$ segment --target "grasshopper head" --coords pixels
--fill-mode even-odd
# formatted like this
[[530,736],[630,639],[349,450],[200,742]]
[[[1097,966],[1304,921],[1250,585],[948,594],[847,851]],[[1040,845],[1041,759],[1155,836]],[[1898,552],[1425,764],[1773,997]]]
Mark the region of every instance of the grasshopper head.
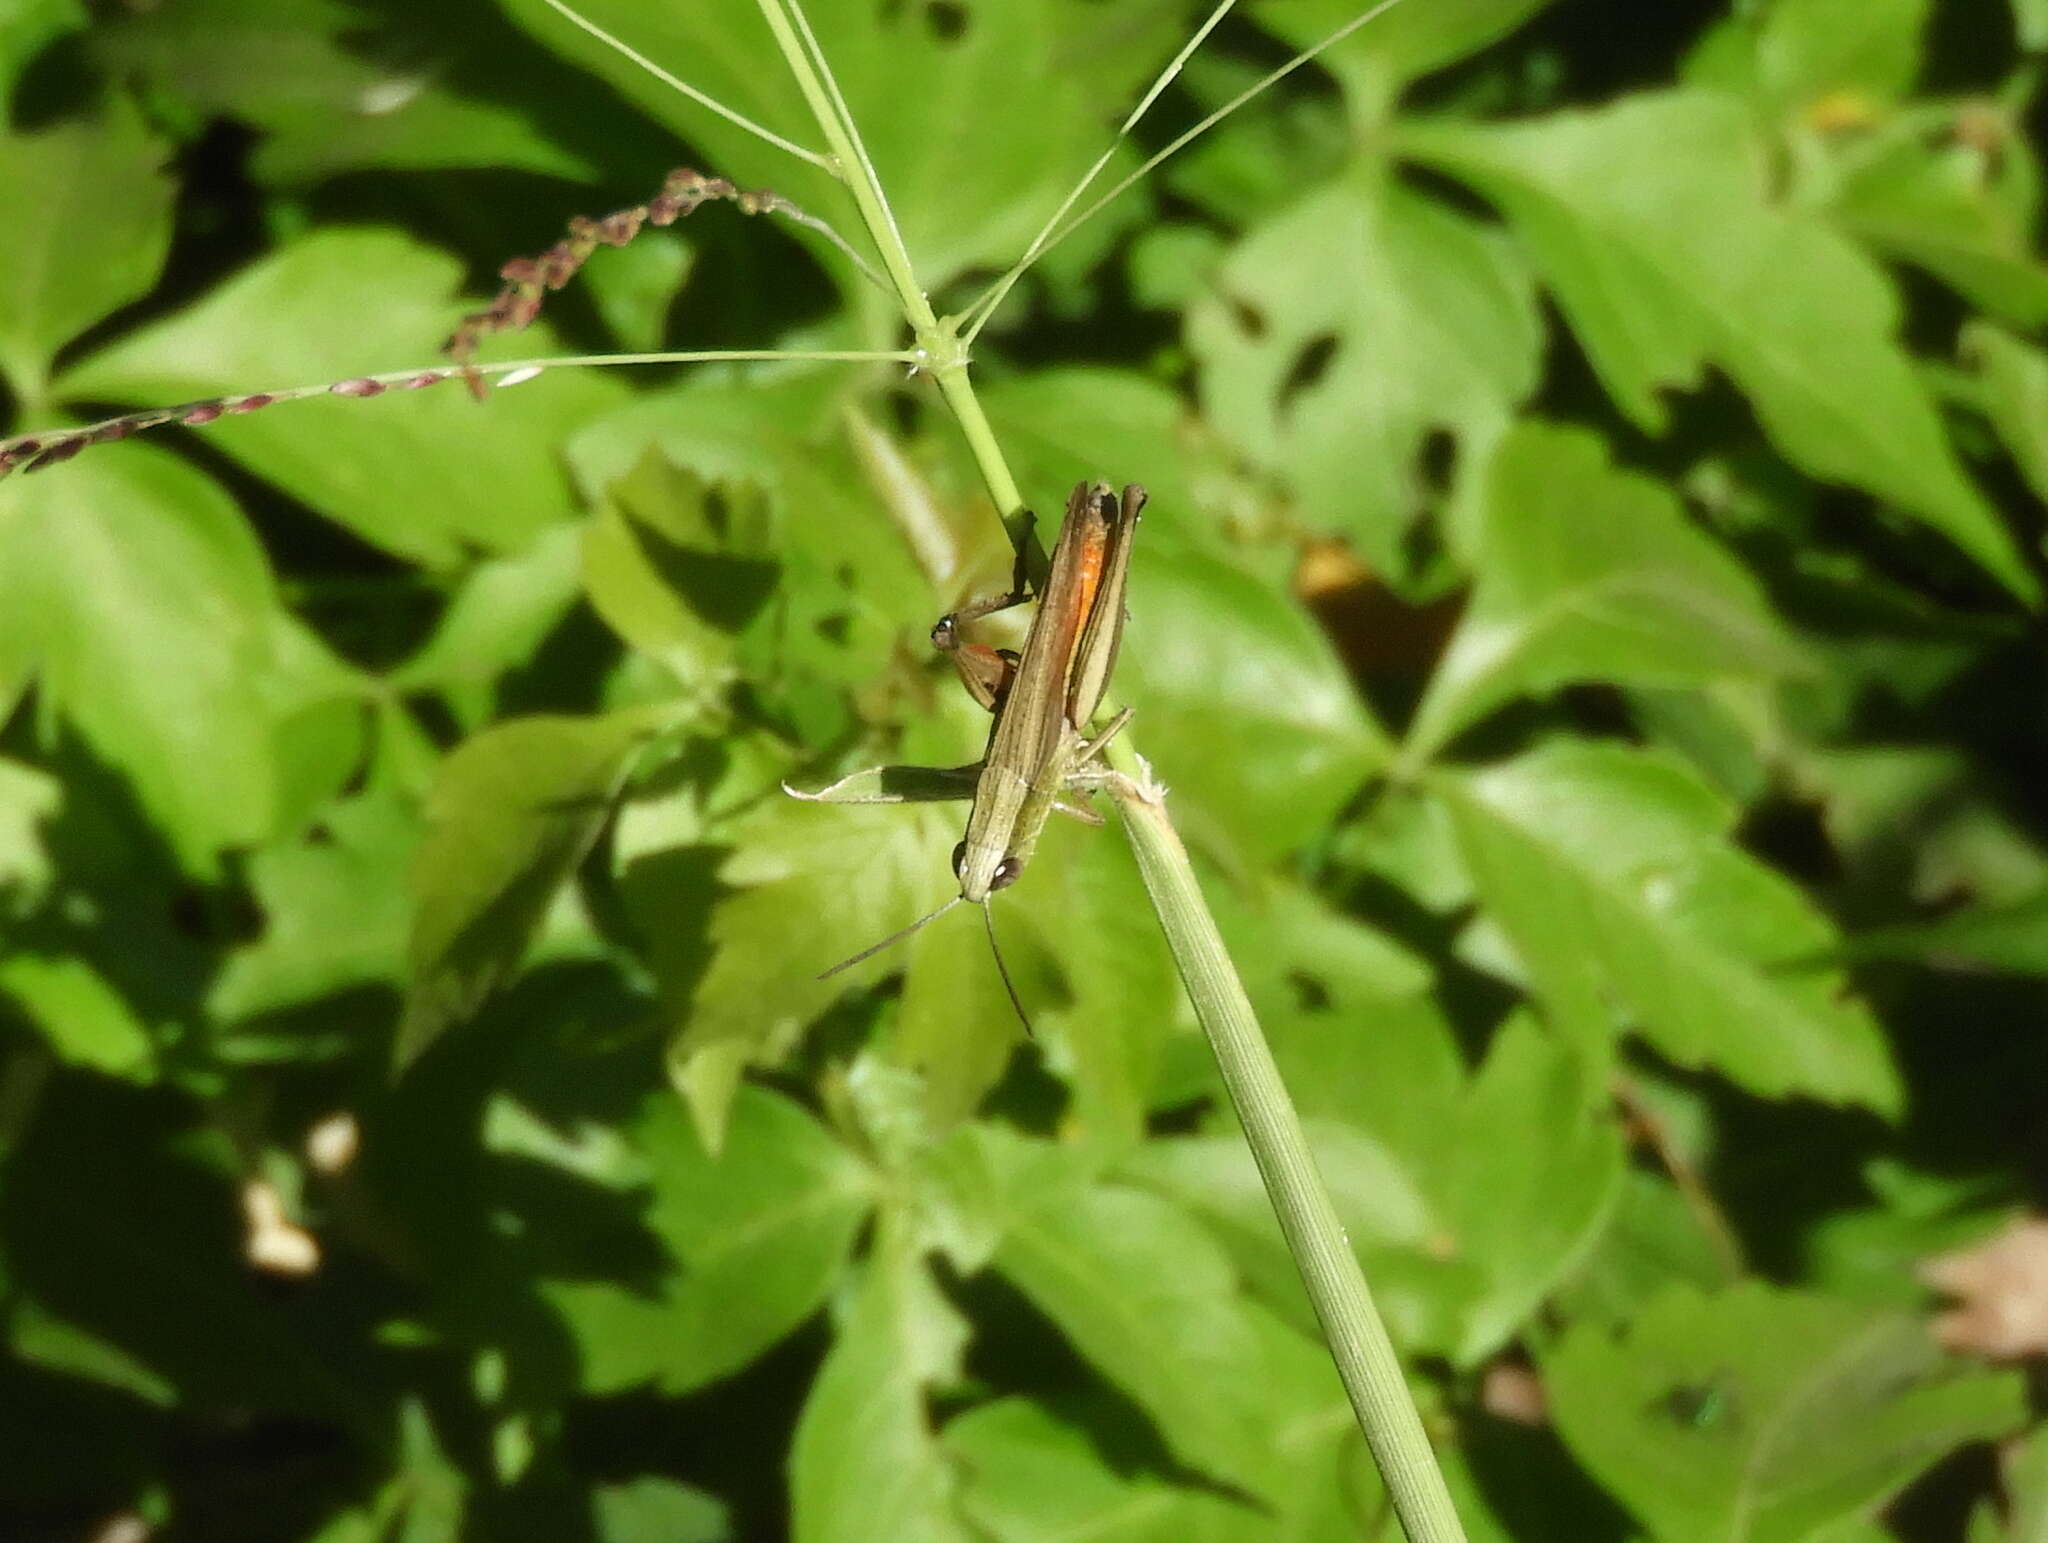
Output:
[[968,842],[963,840],[955,847],[952,859],[953,870],[961,885],[961,897],[975,903],[983,903],[989,894],[1008,887],[1020,877],[1024,864],[1016,858],[991,848],[978,848],[972,851]]

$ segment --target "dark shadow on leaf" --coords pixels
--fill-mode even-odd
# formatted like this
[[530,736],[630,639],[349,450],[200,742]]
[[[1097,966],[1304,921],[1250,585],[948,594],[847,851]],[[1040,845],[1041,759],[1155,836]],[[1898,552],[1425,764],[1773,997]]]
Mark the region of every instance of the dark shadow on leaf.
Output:
[[625,524],[648,564],[697,616],[726,633],[737,634],[759,614],[774,593],[781,566],[772,560],[731,556],[677,543],[628,512]]

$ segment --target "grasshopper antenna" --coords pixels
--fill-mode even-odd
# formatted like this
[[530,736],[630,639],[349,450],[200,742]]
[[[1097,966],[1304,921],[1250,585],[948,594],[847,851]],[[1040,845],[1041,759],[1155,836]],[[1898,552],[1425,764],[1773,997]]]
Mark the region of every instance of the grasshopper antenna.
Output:
[[821,973],[817,978],[822,982],[900,942],[949,911],[963,900],[964,896],[957,895],[931,912]]
[[1035,1032],[1026,1013],[998,944],[993,922],[992,909],[984,900],[982,907],[985,925],[992,952],[1007,994],[1028,1038],[1035,1039]]

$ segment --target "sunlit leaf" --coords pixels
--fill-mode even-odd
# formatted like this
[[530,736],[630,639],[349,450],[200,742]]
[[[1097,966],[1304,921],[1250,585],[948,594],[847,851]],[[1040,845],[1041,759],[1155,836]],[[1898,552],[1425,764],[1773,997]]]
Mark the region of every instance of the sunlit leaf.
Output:
[[2042,0],[2011,0],[2021,45],[2030,52],[2037,51],[2048,45],[2048,5]]
[[1912,87],[1921,66],[1921,40],[1931,0],[1781,0],[1762,12],[1755,43],[1758,80],[1783,108],[1824,112],[1831,100],[1834,112],[1871,114]]
[[544,1290],[577,1341],[581,1387],[599,1395],[648,1385],[666,1394],[685,1393],[738,1370],[820,1308],[844,1268],[847,1251],[872,1199],[860,1163],[801,1110],[781,1097],[750,1089],[734,1102],[722,1153],[709,1157],[674,1094],[662,1090],[654,1095],[633,1127],[636,1150],[646,1163],[651,1188],[643,1223],[664,1250],[666,1267],[648,1287],[632,1280],[551,1281]]
[[43,820],[55,813],[63,800],[59,781],[23,763],[0,759],[0,914],[34,904],[51,876],[50,858],[37,830]]
[[95,752],[127,776],[189,870],[208,873],[220,848],[253,842],[269,832],[277,772],[263,685],[271,664],[275,595],[264,555],[232,503],[213,483],[159,449],[110,445],[52,475],[13,483],[0,490],[0,653],[10,645],[34,663],[49,704],[76,726]]
[[[700,639],[675,657],[692,677],[706,619],[728,634],[749,618],[732,661],[764,688],[788,691],[775,705],[802,712],[806,690],[869,684],[909,637],[921,648],[940,605],[904,540],[892,529],[848,443],[841,411],[860,380],[840,364],[780,373],[736,386],[701,380],[677,391],[646,394],[595,421],[571,443],[570,459],[579,483],[599,502],[620,490],[637,531],[638,557],[621,548],[608,518],[593,529],[586,559],[586,579],[622,605],[631,594],[639,645],[659,659],[678,650],[677,628]],[[740,499],[714,540],[674,468]],[[653,574],[666,590],[687,579],[684,592],[661,599],[647,573],[654,557],[681,571]],[[665,527],[693,532],[699,553],[669,551]],[[709,606],[694,625],[672,614],[678,604]],[[844,731],[844,723],[813,724],[821,741]],[[776,572],[772,605],[760,591],[768,568]],[[719,595],[715,582],[721,574],[732,579],[732,594]],[[671,470],[648,470],[651,451]]]
[[1586,434],[1527,425],[1499,444],[1482,471],[1466,555],[1478,575],[1476,588],[1409,732],[1409,753],[1425,755],[1515,692],[1544,692],[1575,680],[1606,680],[1653,686],[1700,685],[1721,677],[1794,672],[1804,662],[1771,612],[1760,587],[1731,555],[1688,523],[1678,501],[1652,480],[1611,470],[1598,442]]
[[121,73],[157,80],[206,113],[232,117],[263,130],[255,165],[264,179],[298,182],[364,166],[422,168],[504,166],[573,180],[592,174],[590,155],[540,128],[555,99],[575,91],[586,114],[600,105],[568,72],[552,66],[481,6],[443,13],[436,7],[409,7],[380,14],[330,0],[200,0],[196,3],[131,11],[93,33],[95,54]]
[[567,524],[543,529],[526,549],[481,562],[471,570],[442,613],[432,638],[389,677],[394,685],[407,690],[434,689],[454,693],[486,691],[506,672],[526,661],[572,606],[579,595],[579,531]]
[[1973,322],[1964,334],[1964,348],[1974,359],[1984,385],[1984,408],[2036,497],[2048,502],[2048,354],[1988,323]]
[[448,1027],[471,1012],[515,969],[555,892],[587,850],[610,810],[631,756],[655,732],[659,719],[646,713],[625,712],[594,718],[534,717],[507,721],[467,741],[443,763],[428,801],[426,836],[413,865],[409,989],[397,1049],[401,1063],[412,1060]]
[[1536,385],[1540,329],[1531,284],[1513,252],[1487,230],[1396,183],[1382,166],[1361,165],[1256,227],[1225,257],[1211,296],[1188,313],[1188,342],[1200,362],[1203,409],[1211,422],[1262,469],[1294,490],[1305,524],[1347,532],[1382,571],[1399,572],[1401,540],[1422,509],[1424,445],[1438,432],[1468,454],[1505,430],[1513,407]]
[[1612,746],[1558,743],[1474,776],[1439,781],[1480,894],[1508,934],[1555,1024],[1598,1061],[1616,1028],[1633,1028],[1679,1065],[1713,1068],[1767,1097],[1797,1093],[1894,1112],[1901,1101],[1900,1083],[1877,1026],[1825,962],[1836,947],[1831,929],[1795,887],[1728,843],[1729,808],[1673,760]]
[[1143,374],[1098,369],[1058,369],[1035,372],[995,383],[982,398],[1018,477],[1047,521],[1040,531],[1049,543],[1056,502],[1077,482],[1101,480],[1116,486],[1138,481],[1150,494],[1142,537],[1148,549],[1183,532],[1194,520],[1192,481],[1187,463],[1185,405],[1177,395]]
[[594,608],[629,644],[661,662],[693,694],[716,689],[730,672],[738,635],[770,602],[779,566],[771,559],[767,513],[757,492],[709,488],[693,476],[651,457],[618,485],[585,533],[583,553],[584,582]]
[[0,136],[0,206],[36,216],[15,221],[6,249],[6,281],[0,285],[0,368],[20,397],[40,408],[51,359],[59,347],[99,318],[146,293],[156,281],[170,238],[174,184],[161,170],[162,151],[135,108],[115,97],[102,117],[57,123],[37,134]]
[[[878,7],[862,0],[827,0],[804,9],[881,178],[922,285],[935,289],[971,266],[997,266],[1019,255],[1062,196],[1102,148],[1148,67],[1164,62],[1183,35],[1179,12],[1162,7],[1112,15],[1076,1]],[[779,55],[775,37],[753,6],[649,7],[626,0],[588,0],[577,9],[701,91],[803,147],[822,152],[828,145]],[[857,229],[849,200],[820,172],[741,131],[576,31],[537,0],[513,0],[506,8],[535,37],[617,84],[629,98],[700,148],[719,172],[749,185],[768,185],[845,230]]]
[[963,1543],[968,1535],[949,1506],[952,1475],[935,1438],[926,1404],[929,1389],[956,1381],[967,1326],[943,1296],[915,1253],[885,1233],[805,1403],[790,1452],[792,1535],[797,1543]]
[[1964,909],[1921,923],[1902,924],[1864,932],[1853,939],[1849,950],[1858,959],[1912,959],[1936,968],[1964,971],[1986,970],[2031,975],[2048,974],[2048,893],[2011,904]]
[[1753,402],[1766,433],[1787,456],[1818,477],[1857,486],[1895,503],[1940,530],[2015,593],[2030,599],[2038,589],[1995,511],[1961,473],[1932,405],[1897,343],[1898,301],[1881,273],[1819,220],[1767,204],[1760,147],[1741,102],[1703,91],[1641,95],[1613,107],[1510,126],[1431,127],[1404,137],[1405,147],[1496,201],[1530,250],[1617,405],[1646,430],[1660,431],[1667,419],[1662,391],[1693,387],[1709,362],[1726,371]]
[[1500,1031],[1460,1110],[1459,1139],[1445,1174],[1431,1185],[1442,1193],[1446,1229],[1459,1255],[1480,1265],[1485,1288],[1463,1311],[1453,1355],[1469,1366],[1496,1351],[1533,1316],[1547,1293],[1595,1247],[1619,1200],[1626,1159],[1616,1123],[1599,1097],[1586,1087],[1586,1067],[1570,1047],[1521,1016]]
[[1550,1405],[1562,1436],[1577,1456],[1659,1536],[1744,1538],[1761,1543],[1809,1538],[1822,1525],[1878,1505],[1954,1445],[2007,1434],[2027,1418],[2016,1373],[1981,1371],[1943,1357],[1920,1322],[1818,1297],[1751,1284],[1712,1297],[1673,1287],[1619,1334],[1593,1325],[1574,1331],[1543,1363]]
[[945,1449],[964,1471],[961,1508],[977,1528],[999,1543],[1052,1543],[1075,1536],[1104,1539],[1108,1543],[1171,1543],[1249,1526],[1244,1510],[1227,1497],[1175,1486],[1148,1472],[1118,1472],[1079,1425],[1064,1423],[1042,1406],[1016,1397],[985,1404],[948,1423],[943,1436]]
[[1989,170],[2026,153],[2019,143],[1978,152],[1944,143],[1958,128],[1951,118],[1899,139],[1886,153],[1874,155],[1841,180],[1830,207],[1845,228],[1881,252],[1925,270],[2008,324],[2029,329],[2048,319],[2048,269],[2036,250],[2034,238],[2037,169],[2017,177]]
[[[379,547],[428,566],[450,566],[470,548],[493,552],[519,550],[544,527],[573,513],[566,481],[552,448],[563,431],[617,399],[618,384],[603,378],[562,370],[478,404],[456,382],[375,398],[298,403],[227,418],[198,431],[225,452]],[[65,373],[56,388],[69,399],[160,404],[296,386],[440,362],[435,351],[464,311],[459,261],[392,230],[359,228],[316,232],[249,268],[190,308],[101,350]],[[521,337],[535,356],[563,351],[544,325]]]
[[242,1019],[353,986],[377,982],[395,988],[404,982],[411,911],[405,877],[422,835],[418,815],[391,797],[367,796],[336,805],[325,812],[315,833],[259,850],[250,860],[250,880],[263,911],[263,937],[231,959],[210,997],[212,1011],[229,1020]]
[[[710,1145],[719,1145],[727,1106],[746,1065],[783,1056],[805,1025],[851,984],[885,975],[898,962],[885,957],[827,983],[819,973],[933,908],[954,887],[945,856],[959,836],[955,818],[918,806],[871,808],[795,805],[779,798],[748,825],[735,851],[713,853],[720,889],[709,916],[709,960],[702,965],[670,1050],[670,1069]],[[954,946],[981,948],[980,928],[964,908],[936,925],[947,928]],[[662,886],[658,869],[650,866],[638,887],[637,903],[656,925]],[[1000,1017],[960,1031],[1010,1037],[1012,1026]]]
[[62,1060],[140,1082],[153,1081],[154,1050],[146,1029],[117,991],[82,959],[19,953],[0,960],[0,997],[35,1027],[51,1050]]
[[1138,550],[1133,556],[1128,622],[1111,696],[1138,709],[1132,726],[1162,779],[1177,792],[1176,812],[1186,834],[1260,861],[1290,849],[1321,827],[1385,759],[1385,741],[1365,713],[1327,642],[1304,613],[1248,574],[1222,561],[1198,554]]
[[728,1508],[709,1492],[671,1479],[648,1475],[625,1482],[601,1486],[595,1491],[596,1543],[730,1543],[735,1537]]
[[1041,1197],[1044,1203],[1009,1222],[994,1265],[1056,1323],[1081,1354],[1145,1409],[1178,1459],[1263,1495],[1277,1476],[1268,1437],[1272,1430],[1269,1381],[1291,1372],[1290,1349],[1303,1359],[1319,1354],[1238,1291],[1227,1256],[1187,1212],[1151,1194],[1119,1186],[1091,1186]]
[[[1336,69],[1354,71],[1386,86],[1397,85],[1463,58],[1506,35],[1551,4],[1553,0],[1446,0],[1432,4],[1397,4],[1386,9],[1333,51]],[[1265,0],[1253,9],[1259,21],[1302,49],[1311,46],[1368,9],[1360,0]]]

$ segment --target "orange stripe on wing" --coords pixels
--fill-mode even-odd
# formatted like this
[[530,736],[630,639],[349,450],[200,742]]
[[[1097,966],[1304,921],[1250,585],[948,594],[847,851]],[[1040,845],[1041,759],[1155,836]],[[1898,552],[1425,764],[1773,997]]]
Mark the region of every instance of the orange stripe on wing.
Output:
[[1070,666],[1073,654],[1086,630],[1086,621],[1093,611],[1104,573],[1109,543],[1109,524],[1098,518],[1091,518],[1088,527],[1079,534],[1082,543],[1077,554],[1074,606],[1075,630],[1067,651],[1067,660]]

